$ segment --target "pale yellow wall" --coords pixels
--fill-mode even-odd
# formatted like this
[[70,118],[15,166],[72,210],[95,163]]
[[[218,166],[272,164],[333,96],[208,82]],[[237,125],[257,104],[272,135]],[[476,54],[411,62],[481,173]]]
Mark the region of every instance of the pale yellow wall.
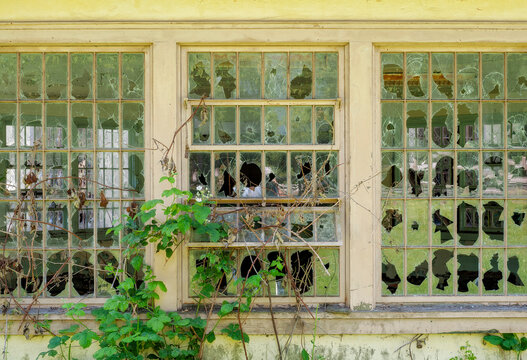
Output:
[[366,0],[89,0],[55,0],[51,1],[33,0],[1,0],[0,5],[0,21],[62,21],[93,20],[108,21],[131,20],[265,20],[273,21],[286,20],[407,20],[411,21],[424,20],[432,21],[439,20],[463,20],[518,21],[527,20],[527,2],[523,0]]

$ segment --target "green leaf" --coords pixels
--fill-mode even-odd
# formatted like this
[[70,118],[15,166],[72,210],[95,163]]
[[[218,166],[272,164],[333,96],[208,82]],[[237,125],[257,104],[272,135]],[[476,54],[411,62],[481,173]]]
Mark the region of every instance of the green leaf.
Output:
[[146,212],[141,213],[140,218],[142,223],[145,223],[156,215],[156,211],[154,210],[150,210],[152,211]]
[[206,335],[206,340],[210,343],[212,343],[216,338],[215,333],[212,331],[210,332]]
[[511,338],[513,339],[508,338],[510,339],[506,339],[501,343],[501,347],[505,350],[510,350],[514,348],[514,346],[518,344],[519,343],[517,339]]
[[76,332],[78,330],[79,326],[78,324],[74,324],[69,327],[70,328],[64,329],[59,331],[60,334],[72,334]]
[[115,355],[118,352],[116,348],[114,347],[102,347],[102,348],[95,352],[93,356],[94,356],[95,359],[106,359],[111,356]]
[[[53,349],[63,344],[62,337],[56,337],[58,336],[51,338],[48,343],[48,349]],[[68,336],[67,338],[69,338]]]
[[230,303],[226,301],[223,301],[222,305],[218,314],[221,317],[225,316],[231,313],[237,305],[237,302]]
[[175,178],[172,176],[162,176],[159,181],[160,183],[164,181],[168,181],[169,183],[174,184],[175,182]]
[[150,210],[154,208],[159,204],[163,204],[164,202],[163,200],[159,199],[155,199],[147,201],[141,205],[141,211],[146,211]]
[[503,333],[502,335],[504,339],[518,339],[517,335],[513,333]]
[[527,350],[527,339],[526,337],[522,337],[520,341],[520,351],[522,351],[522,352],[526,350]]
[[204,206],[200,204],[194,204],[192,207],[192,211],[194,215],[194,217],[198,223],[203,224],[205,220],[210,216],[211,210],[208,206]]
[[132,267],[137,271],[138,271],[141,269],[143,262],[143,260],[142,256],[136,256],[132,258],[131,263]]
[[161,281],[150,281],[147,286],[148,288],[148,290],[153,291],[157,288],[164,292],[167,292],[167,289],[165,284]]
[[302,360],[309,360],[310,358],[309,354],[308,353],[305,349],[302,349],[301,356],[302,356]]
[[[242,339],[242,334],[238,324],[229,324],[227,327],[221,330],[221,333],[223,333],[230,337],[230,338],[234,340],[241,341]],[[245,333],[243,333],[243,342],[248,343],[249,341],[249,336]]]
[[86,349],[87,348],[91,345],[92,341],[92,340],[97,339],[97,337],[96,333],[90,330],[85,330],[81,332],[76,334],[72,337],[73,342],[74,341],[78,341],[82,348]]
[[484,340],[493,345],[500,346],[501,344],[504,340],[502,337],[494,335],[486,335],[485,337],[484,335]]

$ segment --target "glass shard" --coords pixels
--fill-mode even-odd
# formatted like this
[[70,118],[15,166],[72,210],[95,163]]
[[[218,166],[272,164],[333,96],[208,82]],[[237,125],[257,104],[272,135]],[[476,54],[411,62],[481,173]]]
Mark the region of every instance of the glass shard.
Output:
[[71,144],[72,148],[93,148],[93,108],[92,104],[84,103],[73,103],[71,106]]
[[451,148],[452,144],[451,140],[453,132],[453,115],[454,111],[452,103],[432,103],[432,132],[433,148],[444,148],[448,147]]
[[93,253],[86,251],[78,251],[73,255],[72,260],[73,263],[72,268],[72,282],[73,288],[76,293],[81,296],[88,295],[92,295],[94,292],[94,274]]
[[479,126],[478,103],[458,103],[457,122],[458,130],[457,128],[458,138],[457,144],[461,147],[468,148],[479,148]]
[[[451,200],[432,200],[431,227],[433,223],[432,243],[436,245],[441,245],[453,239],[454,229],[454,202]],[[453,245],[451,242],[446,245]]]
[[433,81],[432,88],[432,99],[453,99],[454,93],[454,53],[432,53],[432,77]]
[[315,53],[315,94],[317,99],[333,99],[338,97],[338,53]]
[[17,100],[17,55],[13,53],[4,53],[0,55],[0,100]]
[[427,53],[407,53],[406,60],[406,74],[407,90],[406,97],[410,99],[424,99],[428,98],[428,83],[429,79],[428,76],[429,58]]
[[265,155],[266,159],[265,162],[266,166],[265,168],[266,190],[266,197],[288,197],[287,174],[287,152],[266,152]]
[[65,152],[46,152],[46,172],[45,176],[47,180],[45,184],[46,188],[46,194],[47,198],[52,198],[59,199],[67,197],[68,183],[68,154]]
[[527,98],[527,54],[523,53],[507,53],[507,95],[509,99],[518,99]]
[[2,103],[0,106],[0,148],[6,149],[15,147],[16,145],[17,114],[17,107],[15,103]]
[[236,188],[236,152],[216,152],[214,155],[214,167],[215,195],[218,197],[237,197]]
[[292,106],[289,108],[290,112],[289,118],[290,122],[291,140],[291,144],[312,144],[312,106]]
[[42,148],[43,139],[42,118],[42,105],[38,103],[22,103],[20,106],[20,146],[27,148],[33,147],[37,149]]
[[219,99],[225,99],[236,98],[236,64],[237,62],[235,53],[216,53],[213,55],[214,67],[214,98]]
[[492,103],[484,102],[482,105],[482,146],[485,148],[504,148],[504,133],[503,129],[504,117],[504,107],[503,103]]
[[316,179],[316,186],[317,196],[326,197],[331,197],[335,198],[339,196],[338,185],[338,152],[316,152],[316,164],[317,168]]
[[456,77],[457,81],[457,97],[461,99],[479,99],[479,53],[457,53],[457,73]]
[[261,53],[239,53],[240,98],[243,99],[261,99],[261,77],[262,57]]
[[46,220],[48,224],[45,226],[47,231],[46,247],[55,248],[68,248],[68,212],[67,203],[63,202],[57,202],[53,201],[46,203],[47,211]]
[[471,152],[457,152],[457,195],[460,197],[475,197],[479,195],[479,153],[470,151]]
[[18,184],[17,181],[17,154],[13,152],[2,152],[0,155],[0,199],[16,198],[17,193]]
[[428,245],[429,214],[428,205],[429,207],[429,202],[425,200],[408,200],[406,203],[406,215],[408,220],[406,224],[407,244],[410,246],[424,246]]
[[67,97],[68,55],[65,53],[47,53],[45,56],[45,74],[46,94],[46,98],[51,100],[66,99]]
[[191,152],[189,156],[189,168],[190,178],[189,180],[190,190],[194,192],[201,191],[205,193],[210,192],[210,177],[211,167],[210,152]]
[[413,249],[407,251],[406,258],[407,256],[407,274],[406,278],[407,282],[407,293],[413,295],[428,295],[428,273],[429,269],[428,254],[428,250],[417,250]]
[[198,99],[204,96],[209,97],[211,93],[211,57],[210,53],[189,53],[188,57],[189,97],[193,99]]
[[490,201],[483,203],[483,221],[482,226],[484,243],[496,245],[496,243],[489,240],[499,241],[504,242],[504,219],[505,215],[504,213],[503,201]]
[[316,296],[320,296],[324,297],[329,296],[339,296],[339,251],[336,249],[318,249],[317,252],[320,257],[321,261],[318,259],[315,260]]
[[484,99],[503,99],[504,95],[504,55],[499,53],[482,53],[482,94]]
[[312,171],[313,167],[313,160],[311,152],[290,152],[291,172],[291,177],[292,195],[296,197],[312,197],[313,183],[312,185],[313,177]]
[[240,190],[242,198],[262,198],[262,188],[261,186],[263,178],[261,159],[261,152],[241,152],[240,155]]
[[258,106],[239,106],[240,126],[240,144],[262,144],[262,118],[261,111],[262,113],[262,108]]
[[141,103],[131,103],[127,102],[122,104],[122,148],[135,148],[139,149],[144,147],[144,105]]
[[316,131],[316,144],[334,144],[334,108],[329,106],[316,106],[315,109]]
[[98,53],[96,56],[96,73],[97,99],[115,99],[119,98],[119,55],[116,53]]
[[97,131],[97,148],[120,148],[119,123],[119,103],[97,103],[97,121],[96,125]]
[[404,205],[402,201],[398,200],[385,200],[382,205],[382,216],[381,220],[382,230],[381,232],[382,236],[382,244],[386,246],[395,246],[402,245],[404,240],[404,216],[408,214],[404,214]]
[[483,249],[482,259],[483,285],[483,294],[503,294],[503,279],[504,251],[501,249]]
[[314,275],[314,258],[311,250],[300,250],[290,254],[292,280],[293,292],[307,296],[313,295]]
[[433,294],[452,294],[453,290],[453,285],[449,282],[453,272],[453,263],[451,260],[454,256],[453,250],[443,249],[438,249],[433,251],[432,268],[432,272],[437,281],[433,289]]
[[122,53],[122,99],[142,99],[144,96],[144,53]]
[[458,251],[457,259],[458,267],[457,271],[458,277],[458,292],[463,293],[474,294],[478,294],[479,272],[479,259],[478,255],[471,250],[463,249]]
[[265,130],[264,134],[265,138],[265,144],[287,144],[287,106],[264,106],[265,118]]
[[407,105],[406,115],[407,138],[407,142],[406,146],[409,148],[424,148],[428,147],[428,106],[426,103],[408,102]]
[[398,286],[401,282],[400,274],[404,276],[403,268],[403,252],[398,249],[386,249],[386,248],[382,250],[382,255],[381,280],[385,283],[385,288],[383,285],[382,294],[385,295],[399,295],[403,294],[403,286]]
[[453,196],[454,164],[453,154],[448,153],[432,152],[433,183],[432,196],[436,197],[445,196],[449,197]]
[[214,144],[234,144],[237,142],[236,135],[236,107],[232,106],[215,106],[214,109],[214,123],[215,133]]
[[68,148],[68,139],[67,104],[65,103],[48,103],[45,105],[46,113],[46,149],[61,149]]
[[94,245],[94,225],[95,227],[93,202],[87,201],[82,208],[75,207],[72,209],[70,222],[72,227],[72,232],[77,236],[72,236],[72,247],[85,248],[92,248]]
[[20,53],[20,99],[24,100],[27,99],[29,100],[42,98],[42,80],[43,76],[42,71],[42,54],[30,53]]
[[122,197],[127,198],[143,198],[144,194],[144,186],[145,182],[144,171],[144,152],[122,152],[122,188],[126,190],[122,190]]
[[527,223],[526,219],[527,209],[527,202],[520,200],[507,200],[507,245],[524,245],[527,241]]
[[381,77],[382,87],[382,99],[402,99],[403,97],[404,86],[403,63],[403,54],[397,53],[383,53],[381,57],[382,79]]
[[382,148],[403,148],[403,103],[382,103]]
[[508,153],[509,160],[508,171],[508,193],[509,197],[516,197],[514,196],[527,197],[527,152],[512,152],[512,151]]
[[408,171],[407,176],[407,195],[410,197],[419,197],[422,193],[425,198],[428,194],[429,178],[428,152],[407,152],[407,167]]
[[93,83],[93,54],[85,53],[73,53],[71,56],[71,94],[72,98],[79,100],[89,99],[93,98],[93,89],[92,91]]
[[264,72],[265,88],[265,99],[285,99],[287,96],[287,80],[288,58],[287,53],[264,53],[264,64],[265,68]]
[[97,160],[97,195],[100,191],[104,191],[107,198],[120,198],[121,173],[119,156],[119,152],[96,152]]
[[290,62],[289,66],[290,72],[290,97],[296,99],[312,98],[313,75],[312,68],[312,53],[290,53]]
[[467,201],[463,201],[458,205],[457,210],[457,234],[459,238],[459,242],[461,245],[470,246],[475,244],[479,238],[479,223],[480,219],[479,212],[479,205],[477,202]]
[[505,160],[503,152],[482,152],[483,166],[482,164],[483,192],[483,197],[503,197],[504,187],[504,160]]
[[402,196],[403,190],[403,152],[390,152],[386,151],[382,153],[382,170],[381,174],[382,194],[383,197],[397,197]]
[[212,108],[209,106],[202,107],[198,109],[194,105],[192,108],[192,112],[194,115],[192,125],[193,123],[193,144],[211,144],[211,124]]
[[508,143],[509,148],[527,148],[527,104],[523,103],[508,103],[507,112],[507,121]]

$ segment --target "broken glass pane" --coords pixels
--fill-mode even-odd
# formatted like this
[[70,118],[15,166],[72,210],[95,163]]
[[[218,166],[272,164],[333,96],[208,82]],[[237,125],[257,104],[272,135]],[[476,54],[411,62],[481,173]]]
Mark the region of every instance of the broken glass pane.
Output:
[[265,152],[266,159],[265,160],[266,168],[265,166],[266,194],[267,197],[287,197],[288,193],[287,184],[287,152]]
[[43,212],[43,205],[41,201],[31,203],[27,202],[23,204],[18,214],[18,218],[26,220],[23,222],[19,222],[19,236],[21,234],[19,241],[20,247],[25,248],[41,248],[43,245],[43,227],[42,222],[44,221]]
[[399,249],[392,249],[384,248],[382,251],[382,276],[381,278],[383,283],[382,288],[382,295],[402,295],[404,286],[402,285],[400,276],[404,276],[403,255],[403,251]]
[[507,117],[508,147],[511,148],[523,148],[527,147],[527,103],[508,103],[507,112]]
[[264,106],[265,118],[265,144],[283,144],[287,143],[287,107],[283,106]]
[[225,99],[236,98],[236,53],[216,53],[213,55],[214,67],[214,98],[219,99]]
[[457,93],[458,91],[457,97],[460,99],[479,99],[479,53],[457,53]]
[[266,258],[268,265],[268,270],[271,271],[276,269],[285,275],[278,275],[275,277],[270,277],[269,286],[270,296],[288,296],[288,286],[286,286],[285,273],[282,269],[282,271],[278,270],[280,263],[284,269],[286,261],[285,252],[276,251],[276,250],[274,251],[270,251],[266,253]]
[[12,202],[0,202],[0,229],[7,232],[0,235],[0,246],[8,248],[16,248],[17,244],[17,239],[16,235],[17,227],[17,222],[11,218],[13,218],[16,206],[16,203]]
[[120,193],[119,188],[121,187],[120,181],[121,171],[119,161],[119,152],[99,152],[96,154],[97,158],[97,179],[98,183],[97,187],[98,191],[96,192],[104,191],[107,198],[120,198]]
[[333,144],[334,142],[334,107],[328,106],[316,106],[315,109],[316,131],[316,144]]
[[71,96],[75,99],[80,100],[93,98],[92,86],[93,78],[93,54],[85,53],[73,53],[71,56]]
[[475,197],[479,196],[479,153],[470,151],[471,152],[457,152],[457,195],[460,197]]
[[120,148],[119,135],[119,103],[97,103],[97,148]]
[[480,211],[479,210],[479,201],[466,200],[459,203],[457,207],[457,232],[459,244],[466,246],[470,246],[475,245],[479,238]]
[[67,88],[68,78],[67,80],[68,72],[68,55],[65,53],[47,53],[45,56],[45,70],[46,98],[51,100],[66,99],[67,97]]
[[314,269],[315,261],[319,260],[314,256],[311,250],[304,249],[306,250],[291,250],[290,253],[291,272],[292,278],[291,280],[292,284],[293,292],[305,296],[314,296]]
[[122,53],[122,99],[142,99],[144,96],[144,53]]
[[428,75],[429,59],[427,53],[407,53],[406,60],[406,73],[407,89],[406,98],[411,99],[424,99],[428,98]]
[[504,253],[503,249],[482,249],[482,266],[483,280],[482,278],[483,286],[482,291],[484,295],[496,295],[503,294],[504,290],[503,272],[504,266]]
[[338,225],[336,213],[331,211],[326,211],[322,213],[315,212],[316,242],[333,242],[338,240],[337,234],[338,232]]
[[261,160],[261,152],[240,152],[240,193],[242,198],[262,198],[262,184],[263,176]]
[[292,106],[289,108],[290,112],[290,118],[291,144],[312,144],[312,106]]
[[144,144],[144,105],[141,103],[123,103],[122,108],[122,140],[124,148],[143,148]]
[[94,257],[92,251],[78,251],[73,255],[72,260],[73,263],[72,268],[72,297],[85,296],[91,296],[94,292]]
[[13,251],[5,251],[1,256],[0,254],[0,259],[5,262],[5,270],[2,276],[2,280],[3,280],[0,284],[0,297],[14,296],[17,297],[19,296],[18,292],[17,275],[18,271],[16,270],[19,263],[17,257],[17,252]]
[[80,208],[74,206],[72,209],[70,223],[72,227],[72,231],[77,236],[72,236],[72,247],[85,248],[93,247],[94,243],[94,206],[93,202],[88,201]]
[[406,146],[409,148],[428,148],[428,103],[407,102],[407,109],[406,125],[407,129],[407,142]]
[[317,172],[316,176],[317,180],[317,194],[323,197],[338,197],[338,152],[316,152],[316,156]]
[[527,98],[527,53],[507,53],[507,85],[508,91],[507,95],[509,99],[516,99]]
[[403,148],[403,103],[382,103],[382,148]]
[[33,250],[24,250],[20,256],[20,264],[22,268],[20,276],[20,283],[21,287],[20,291],[20,295],[24,297],[33,294],[38,293],[43,284],[43,259],[42,252],[38,252]]
[[144,152],[127,152],[122,154],[122,189],[129,189],[129,191],[122,191],[122,198],[144,198],[144,185],[145,180],[144,173]]
[[291,160],[291,178],[292,196],[299,197],[309,197],[313,196],[312,190],[313,190],[312,182],[313,178],[312,170],[313,166],[312,152],[290,152]]
[[504,160],[505,160],[503,152],[482,152],[483,166],[482,164],[483,180],[483,197],[503,197],[504,185]]
[[291,214],[290,220],[291,222],[291,233],[292,241],[301,243],[314,241],[314,217],[312,212],[306,212],[296,211]]
[[194,99],[198,99],[204,96],[209,97],[211,92],[211,57],[210,53],[188,53],[188,68],[189,84],[188,86],[189,98]]
[[265,99],[285,99],[287,96],[287,78],[288,58],[287,53],[264,53],[265,77]]
[[406,203],[406,212],[407,220],[406,224],[407,242],[407,246],[424,246],[428,245],[429,215],[428,207],[430,203],[426,200],[408,200]]
[[5,53],[0,55],[0,100],[13,100],[17,99],[17,54],[13,54]]
[[454,245],[454,243],[449,241],[454,239],[454,200],[432,200],[431,205],[431,221],[430,226],[432,226],[432,245],[440,245],[447,246]]
[[407,176],[407,196],[411,198],[422,196],[420,197],[428,197],[429,177],[429,165],[428,152],[407,152],[407,167],[408,171]]
[[240,126],[240,144],[262,144],[262,139],[261,114],[262,108],[258,106],[239,106]]
[[43,193],[43,187],[42,183],[43,177],[43,160],[41,152],[32,153],[24,152],[20,154],[20,183],[21,195],[25,196],[28,195],[29,189],[33,189],[33,195],[38,199],[42,199]]
[[453,99],[454,95],[454,53],[432,53],[432,77],[433,81],[432,86],[432,99]]
[[453,167],[454,163],[453,154],[445,152],[432,152],[432,180],[433,184],[432,195],[434,197],[442,197],[440,196],[453,197],[454,171]]
[[402,197],[403,191],[403,173],[404,169],[403,164],[403,152],[394,152],[382,151],[382,170],[381,174],[382,194],[383,197]]
[[102,296],[110,296],[116,293],[115,289],[119,284],[119,275],[116,275],[109,271],[105,270],[106,266],[110,266],[117,270],[119,267],[119,251],[114,251],[106,250],[97,252],[97,262],[98,266],[97,271],[97,295]]
[[97,99],[117,99],[119,96],[119,55],[116,53],[100,53],[96,55],[96,69]]
[[75,152],[71,154],[71,174],[72,178],[71,181],[75,190],[77,194],[81,192],[85,195],[86,198],[90,199],[94,197],[94,162],[92,153],[77,153]]
[[57,202],[54,201],[50,202],[46,202],[47,211],[46,220],[48,224],[45,225],[47,232],[46,247],[59,248],[67,248],[68,246],[68,225],[68,212],[67,203],[63,202]]
[[504,223],[506,216],[504,209],[504,201],[502,200],[483,202],[482,226],[483,244],[486,245],[500,246],[504,244]]
[[236,152],[216,152],[213,154],[214,158],[214,166],[215,170],[214,177],[215,189],[214,194],[218,197],[237,197],[236,188]]
[[30,53],[20,53],[20,100],[29,99],[38,99],[42,98],[42,54]]
[[482,53],[482,90],[484,99],[504,99],[504,55],[501,53]]
[[337,98],[338,94],[338,53],[315,53],[315,94],[317,99],[332,99]]
[[454,279],[452,275],[454,271],[453,268],[453,262],[452,260],[454,256],[453,250],[447,249],[433,249],[432,268],[432,274],[434,275],[434,279],[432,289],[432,295],[448,295],[453,293],[454,285],[453,287]]
[[239,53],[239,69],[240,77],[239,81],[240,85],[240,98],[245,99],[261,99],[261,77],[262,57],[261,53]]
[[263,215],[261,212],[253,211],[250,209],[245,209],[247,210],[242,210],[240,214],[239,213],[240,230],[238,234],[238,241],[242,242],[246,242],[263,243],[264,240],[262,227],[263,225]]
[[479,126],[478,107],[478,103],[473,102],[471,103],[457,103],[457,122],[458,130],[457,128],[458,138],[457,143],[460,147],[469,148],[479,148]]
[[192,125],[193,123],[193,144],[211,144],[211,116],[212,114],[210,106],[200,107],[197,111],[195,106],[192,107],[192,112],[194,115]]
[[236,107],[232,106],[215,106],[214,109],[214,121],[215,133],[214,144],[235,144],[237,140],[236,139]]
[[315,259],[315,273],[316,295],[324,297],[329,296],[339,296],[339,249],[316,249],[316,250],[322,261],[319,258]]
[[482,146],[485,148],[504,148],[504,133],[503,129],[504,113],[504,107],[503,103],[490,103],[484,102],[482,105]]
[[18,185],[17,182],[16,158],[17,154],[13,152],[5,153],[0,153],[0,199],[12,198],[16,197]]
[[454,109],[452,103],[432,103],[432,138],[433,142],[432,147],[435,148],[450,148],[454,145],[452,144],[453,124],[453,117]]
[[412,249],[406,251],[407,263],[407,274],[406,278],[407,282],[407,295],[428,295],[429,262],[428,255],[428,250],[424,249],[422,250]]
[[[234,278],[236,274],[236,268],[233,268],[226,271],[224,269],[220,270],[214,270],[218,268],[209,265],[209,259],[207,255],[208,250],[190,250],[188,255],[189,261],[189,279],[192,279],[199,273],[198,277],[201,281],[193,281],[189,282],[189,295],[192,297],[200,296],[201,287],[199,286],[209,285],[218,290],[220,296],[233,295],[237,293],[236,285],[234,285]],[[224,251],[223,255],[211,254],[217,257],[229,256]],[[237,255],[235,254],[230,254],[231,260]]]
[[382,99],[402,99],[403,97],[404,84],[403,65],[403,53],[383,53],[381,56],[382,75],[381,80],[382,91],[381,95]]
[[48,284],[46,294],[52,297],[69,297],[68,280],[69,282],[68,252],[64,250],[56,252],[46,252],[47,257],[46,264],[47,269],[45,282]]
[[382,213],[381,217],[382,233],[382,244],[386,246],[396,246],[403,245],[404,239],[404,208],[402,200],[385,200],[382,204]]
[[296,99],[312,98],[312,87],[313,83],[312,72],[312,63],[313,53],[290,53],[290,62],[289,66],[290,74],[290,97]]
[[518,196],[523,197],[527,197],[527,152],[509,152],[508,173],[508,196],[513,197]]
[[71,144],[72,148],[93,148],[93,108],[92,104],[84,103],[73,103],[71,106]]
[[478,295],[478,284],[480,283],[479,274],[479,250],[463,249],[459,249],[457,255],[458,294],[463,295]]
[[110,201],[105,208],[98,206],[97,209],[97,246],[106,248],[111,247],[119,247],[119,236],[115,232],[107,233],[107,231],[118,223],[120,219],[120,215],[121,209],[118,201]]
[[0,104],[0,148],[11,148],[16,146],[16,131],[17,127],[16,123],[17,113],[16,104],[2,103],[4,104]]
[[42,105],[39,103],[22,103],[20,106],[20,137],[21,147],[30,147],[41,148],[43,140],[42,125]]
[[190,190],[195,193],[199,190],[207,194],[210,190],[210,186],[211,182],[210,177],[211,167],[210,152],[191,152],[189,156],[189,170],[190,176],[189,180]]
[[527,286],[524,285],[527,281],[527,266],[526,262],[527,256],[527,249],[523,248],[512,248],[507,250],[507,268],[508,272],[507,277],[507,284],[508,294],[527,294]]
[[46,196],[49,198],[67,198],[68,180],[68,154],[65,152],[46,152],[46,172],[45,176],[47,180],[45,184],[46,186]]
[[507,245],[523,245],[527,243],[527,202],[520,200],[507,200]]
[[68,129],[67,122],[67,103],[46,103],[46,149],[63,149],[68,147],[67,133]]

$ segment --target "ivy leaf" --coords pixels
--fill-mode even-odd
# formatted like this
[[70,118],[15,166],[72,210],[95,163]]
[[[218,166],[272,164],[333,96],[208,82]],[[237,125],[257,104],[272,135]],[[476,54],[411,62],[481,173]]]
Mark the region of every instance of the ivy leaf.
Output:
[[141,268],[143,264],[143,260],[142,256],[136,256],[132,258],[131,263],[132,267],[137,271],[139,271]]
[[527,339],[526,337],[522,337],[520,343],[520,351],[522,351],[522,352],[526,350],[527,350]]
[[192,207],[192,211],[194,215],[194,217],[198,223],[203,224],[205,220],[210,216],[211,210],[209,207],[201,205],[202,204],[194,204]]
[[160,199],[152,199],[154,200],[145,201],[147,202],[143,203],[141,207],[141,211],[147,211],[152,209],[158,205],[164,203],[164,201]]
[[166,323],[170,321],[170,317],[169,317],[165,314],[160,314],[160,315],[156,317],[152,317],[147,323],[148,328],[149,327],[156,332],[160,332],[164,327],[165,323]]
[[495,335],[486,335],[485,337],[484,335],[484,340],[488,342],[493,345],[500,346],[501,344],[504,340],[503,338]]
[[[230,337],[230,338],[234,340],[241,341],[242,339],[242,334],[238,324],[229,324],[227,327],[221,330],[221,333],[223,333]],[[248,343],[249,341],[249,336],[245,333],[243,333],[243,342]]]
[[95,352],[93,355],[95,359],[106,359],[114,355],[118,352],[116,348],[114,347],[102,347],[102,348]]
[[216,338],[215,333],[212,331],[207,334],[206,339],[209,343],[212,343]]
[[237,305],[237,302],[230,303],[226,301],[223,301],[222,305],[218,314],[221,317],[225,316],[231,313]]
[[[48,343],[48,349],[53,349],[63,344],[63,337],[56,337],[58,336],[51,338],[49,342]],[[66,336],[67,339],[70,339],[68,338],[70,337]]]
[[92,341],[92,340],[97,339],[97,337],[96,333],[90,330],[85,330],[81,332],[76,334],[72,337],[73,342],[74,341],[78,341],[82,348],[86,349],[87,348],[91,345]]

